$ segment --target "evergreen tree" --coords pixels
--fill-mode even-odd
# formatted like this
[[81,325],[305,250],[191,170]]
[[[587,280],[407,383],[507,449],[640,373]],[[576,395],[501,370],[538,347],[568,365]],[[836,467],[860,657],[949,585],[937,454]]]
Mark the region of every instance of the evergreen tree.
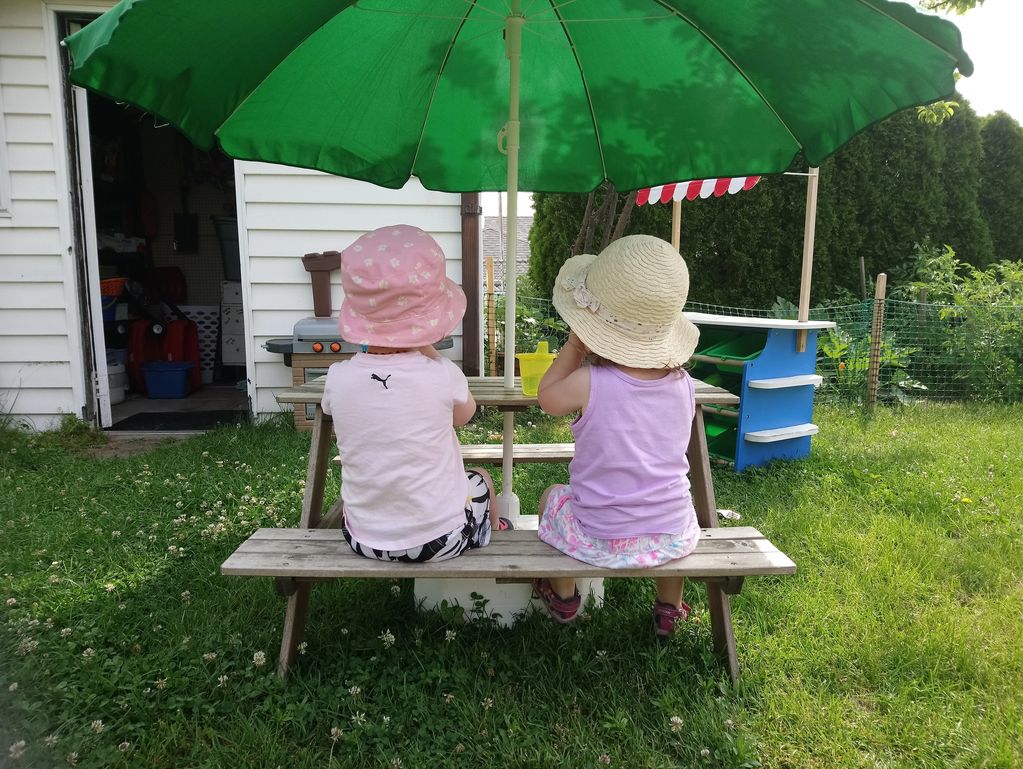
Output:
[[939,133],[942,139],[944,158],[939,172],[943,190],[942,217],[931,235],[933,241],[951,246],[961,260],[980,268],[987,266],[994,259],[994,251],[988,222],[982,214],[979,203],[981,188],[981,170],[984,152],[980,129],[980,122],[974,110],[957,95],[961,105],[952,118],[941,126]]
[[995,260],[1023,260],[1023,129],[1010,115],[1000,111],[984,120],[981,130],[984,154],[980,166],[980,183],[979,204],[990,230]]

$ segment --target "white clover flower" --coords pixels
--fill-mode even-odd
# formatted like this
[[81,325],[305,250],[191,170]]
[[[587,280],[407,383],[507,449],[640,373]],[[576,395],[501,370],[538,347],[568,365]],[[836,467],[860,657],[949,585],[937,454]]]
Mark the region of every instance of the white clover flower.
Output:
[[391,766],[395,769],[399,769],[403,766],[400,757],[394,757],[391,762]]
[[225,674],[218,676],[218,688],[224,687],[228,680],[228,676]]
[[26,745],[26,740],[19,740],[9,746],[9,757],[13,760],[17,760],[21,758],[25,751]]
[[73,766],[77,765],[78,759],[79,757],[77,752],[71,752],[66,757],[66,761],[69,765]]
[[339,632],[340,632],[340,635],[345,636],[347,636],[349,632],[347,628],[341,628]]
[[710,751],[709,749],[705,747],[700,750],[700,756],[705,758],[709,756],[710,755]]
[[162,690],[166,689],[167,683],[167,678],[159,678],[153,683],[158,690]]
[[213,662],[218,656],[216,652],[208,652],[203,654],[202,659],[206,662]]
[[446,693],[444,696],[445,701],[447,704],[451,704],[454,700],[456,696],[452,693]]
[[343,731],[339,727],[335,726],[330,729],[329,739],[335,743],[343,736]]
[[102,733],[105,727],[103,721],[99,719],[92,721],[90,729],[95,733],[98,734]]
[[308,645],[306,641],[304,641],[299,644],[297,648],[300,655],[305,655],[307,652]]
[[131,748],[131,743],[127,741],[123,741],[118,745],[118,749],[122,752],[126,752]]
[[734,727],[734,722],[730,719],[726,719],[724,722],[725,727],[729,729],[735,728]]
[[112,583],[106,583],[104,586],[105,591],[108,593],[113,593],[116,588],[116,586]]
[[266,654],[262,651],[257,651],[253,656],[252,660],[254,665],[257,667],[263,667],[266,663]]
[[454,630],[449,629],[445,631],[445,639],[444,637],[445,642],[450,642],[456,639],[458,633]]
[[611,765],[611,759],[608,754],[601,754],[598,758],[598,763],[606,765]]
[[391,717],[385,714],[382,718],[382,723],[385,727],[389,725],[391,721]]
[[28,638],[22,638],[18,646],[16,652],[18,656],[25,656],[35,651],[38,647],[38,641]]
[[396,639],[389,629],[387,629],[382,633],[380,634],[379,639],[382,641],[384,648],[389,648],[394,645]]
[[61,580],[59,576],[57,575],[51,575],[48,579],[49,584],[59,584]]
[[358,685],[354,685],[348,689],[348,693],[353,697],[358,697],[361,693],[361,689]]
[[55,746],[58,742],[58,738],[55,734],[51,734],[44,738],[43,742],[46,746],[51,748]]
[[18,683],[14,682],[9,685],[8,690],[9,692],[13,692],[17,691],[18,687]]
[[17,599],[12,597],[12,598],[7,598],[6,605],[10,607],[16,606],[18,602]]
[[684,723],[682,718],[676,715],[674,715],[669,719],[671,731],[677,733],[682,729]]
[[399,585],[393,585],[390,589],[391,594],[395,596],[399,596],[401,592],[401,589]]
[[186,603],[190,601],[192,597],[190,591],[186,590],[181,593],[181,600]]
[[492,708],[494,704],[494,700],[490,697],[486,697],[481,703],[481,707],[482,706],[484,710],[488,710]]

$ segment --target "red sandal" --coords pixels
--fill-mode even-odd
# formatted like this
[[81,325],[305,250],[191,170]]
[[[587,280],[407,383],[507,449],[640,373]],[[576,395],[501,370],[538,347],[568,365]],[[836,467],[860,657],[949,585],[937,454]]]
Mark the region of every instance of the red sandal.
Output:
[[668,637],[674,632],[677,622],[686,620],[691,612],[691,607],[683,601],[678,608],[669,603],[655,601],[653,608],[653,618],[655,634],[659,637]]
[[573,621],[578,614],[581,604],[581,598],[577,588],[571,598],[563,598],[558,595],[551,585],[550,580],[546,578],[532,580],[533,591],[542,602],[550,615],[557,623],[566,624]]

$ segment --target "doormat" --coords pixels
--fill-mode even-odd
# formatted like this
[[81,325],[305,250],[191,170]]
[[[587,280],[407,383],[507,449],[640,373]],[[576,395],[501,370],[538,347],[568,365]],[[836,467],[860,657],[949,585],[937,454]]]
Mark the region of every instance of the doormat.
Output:
[[136,414],[116,423],[107,429],[113,431],[184,431],[209,430],[224,425],[243,424],[249,421],[247,412],[235,410],[215,410],[211,411],[175,412],[144,412]]

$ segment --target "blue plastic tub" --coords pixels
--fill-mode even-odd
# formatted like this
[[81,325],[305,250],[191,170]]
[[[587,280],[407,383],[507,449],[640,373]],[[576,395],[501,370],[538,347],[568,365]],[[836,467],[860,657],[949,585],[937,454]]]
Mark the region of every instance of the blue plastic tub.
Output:
[[190,373],[194,364],[190,362],[167,362],[159,361],[148,363],[142,366],[148,397],[155,399],[177,399],[184,398],[189,395]]

